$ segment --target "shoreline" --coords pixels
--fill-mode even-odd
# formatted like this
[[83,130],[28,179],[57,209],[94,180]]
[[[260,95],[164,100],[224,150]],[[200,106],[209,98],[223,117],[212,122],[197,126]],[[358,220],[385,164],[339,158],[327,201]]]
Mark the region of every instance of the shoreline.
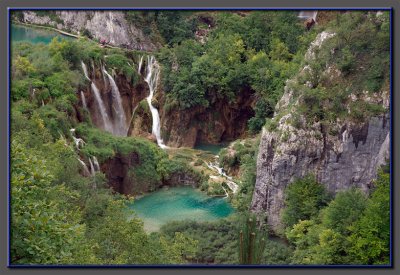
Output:
[[118,49],[126,51],[131,51],[143,53],[147,53],[148,54],[153,52],[148,51],[133,49],[129,49],[121,47],[111,45],[107,44],[103,45],[94,39],[88,38],[90,37],[75,34],[62,30],[56,28],[51,26],[33,24],[12,20],[11,20],[11,23],[17,25],[25,26],[35,28],[39,28],[48,30],[60,33],[60,34],[78,39],[87,39],[96,43],[97,44],[101,47],[109,48],[114,49]]

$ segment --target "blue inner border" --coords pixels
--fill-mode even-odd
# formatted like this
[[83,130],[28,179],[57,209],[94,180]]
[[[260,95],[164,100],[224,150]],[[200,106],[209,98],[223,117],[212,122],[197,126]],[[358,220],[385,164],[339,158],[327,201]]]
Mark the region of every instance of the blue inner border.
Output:
[[[7,209],[8,213],[7,230],[8,239],[7,244],[8,255],[7,264],[7,268],[43,268],[47,269],[58,268],[149,268],[237,268],[241,269],[246,268],[256,269],[265,268],[335,268],[341,269],[366,268],[372,269],[393,268],[393,208],[393,169],[392,165],[393,153],[393,131],[393,108],[393,76],[393,7],[355,8],[343,8],[330,7],[318,8],[302,8],[304,7],[290,8],[237,7],[229,8],[222,7],[204,8],[189,8],[153,7],[149,8],[117,7],[110,7],[92,8],[88,7],[82,8],[59,7],[55,8],[19,7],[8,7],[7,16],[7,22],[8,26],[7,31],[7,63],[8,67],[7,76],[8,81],[7,84],[8,95],[7,100],[7,114],[8,118],[7,129],[7,147],[8,151],[7,164],[7,176],[8,180],[7,189],[8,194]],[[390,264],[384,265],[239,265],[226,264],[206,265],[191,264],[177,265],[164,265],[160,264],[148,265],[131,264],[111,265],[39,265],[35,264],[31,265],[20,265],[11,263],[10,242],[10,224],[11,218],[10,205],[11,201],[10,164],[10,113],[11,109],[10,100],[10,67],[11,63],[10,50],[10,30],[11,26],[10,17],[10,12],[14,10],[264,10],[268,11],[279,10],[306,10],[381,10],[390,12],[390,254]]]

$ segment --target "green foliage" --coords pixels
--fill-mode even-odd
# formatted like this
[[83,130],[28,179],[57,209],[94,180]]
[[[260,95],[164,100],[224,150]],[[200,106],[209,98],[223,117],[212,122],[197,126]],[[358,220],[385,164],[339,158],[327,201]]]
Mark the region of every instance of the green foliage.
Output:
[[67,264],[92,263],[94,258],[90,250],[90,245],[85,237],[86,227],[81,222],[81,215],[78,207],[68,203],[64,197],[68,197],[75,200],[78,194],[64,185],[52,186],[53,175],[49,171],[46,162],[38,158],[33,151],[23,147],[15,138],[12,145],[11,192],[12,199],[11,218],[11,262],[18,264]]
[[348,234],[348,226],[358,219],[361,214],[365,208],[367,199],[365,195],[360,190],[356,189],[349,189],[351,190],[340,192],[338,193],[333,201],[329,203],[328,207],[324,211],[322,219],[322,225],[328,228],[332,229],[340,234]]
[[355,188],[340,192],[336,195],[335,199],[328,204],[328,206],[320,210],[319,213],[312,218],[307,220],[302,220],[286,231],[286,237],[293,246],[294,250],[292,259],[292,263],[299,264],[389,264],[390,230],[390,177],[388,173],[380,171],[375,183],[376,187],[372,194],[368,197],[361,191]]
[[199,263],[232,264],[237,263],[237,227],[234,221],[230,219],[224,220],[213,222],[203,222],[201,223],[193,221],[188,221],[172,222],[168,223],[161,228],[161,233],[165,235],[168,238],[172,238],[176,232],[180,232],[185,235],[197,241],[198,245],[193,258],[190,262]]
[[309,175],[301,179],[295,181],[288,186],[285,191],[285,208],[281,218],[286,228],[290,228],[301,220],[307,220],[315,217],[318,213],[318,211],[328,203],[330,198],[324,186],[316,181],[315,176]]
[[135,85],[139,80],[139,75],[138,75],[136,70],[133,66],[131,60],[124,55],[120,53],[116,53],[114,54],[108,55],[105,59],[107,67],[108,68],[112,68],[116,70],[118,72],[122,74],[127,78],[131,80],[132,84]]
[[376,187],[367,203],[366,207],[361,216],[349,229],[351,233],[349,240],[352,246],[349,253],[354,256],[357,262],[361,262],[363,264],[389,264],[390,234],[390,174],[386,172],[380,171],[377,180],[373,183]]
[[[300,111],[305,114],[308,122],[320,121],[333,122],[338,118],[350,117],[357,121],[363,120],[368,117],[382,114],[385,110],[358,98],[355,102],[350,101],[348,96],[352,93],[358,95],[367,90],[371,95],[379,92],[389,83],[390,34],[387,27],[389,23],[388,13],[384,13],[380,16],[376,16],[376,13],[360,12],[337,14],[337,20],[328,23],[328,30],[335,33],[333,37],[326,40],[319,49],[315,50],[315,58],[306,62],[309,67],[308,71],[303,69],[303,76],[298,79],[303,84],[308,84],[298,88],[303,96],[300,103]],[[338,69],[341,73],[340,77],[335,77],[332,69]]]
[[170,102],[174,102],[174,105],[168,105],[168,110],[178,106],[182,109],[192,108],[198,106],[207,107],[213,104],[218,100],[225,100],[230,104],[234,103],[242,91],[251,89],[255,94],[258,102],[255,107],[255,117],[249,120],[249,128],[252,133],[257,133],[265,123],[265,119],[272,115],[272,109],[282,94],[285,81],[295,73],[301,61],[295,54],[299,51],[305,52],[303,44],[309,43],[309,39],[299,39],[304,32],[304,30],[293,12],[263,12],[249,12],[244,16],[231,12],[221,12],[211,16],[215,22],[203,45],[195,40],[184,40],[178,45],[162,49],[159,57],[163,70],[163,86]]

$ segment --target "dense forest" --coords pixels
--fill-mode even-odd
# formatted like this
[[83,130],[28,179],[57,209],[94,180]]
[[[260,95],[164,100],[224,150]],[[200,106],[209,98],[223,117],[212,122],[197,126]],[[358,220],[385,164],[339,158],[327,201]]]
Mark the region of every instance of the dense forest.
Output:
[[[341,121],[362,124],[372,118],[385,116],[389,111],[380,100],[389,88],[390,38],[388,13],[368,11],[327,11],[319,13],[317,23],[308,29],[295,11],[123,11],[123,18],[131,28],[139,31],[148,43],[156,47],[151,52],[117,45],[104,45],[89,29],[80,29],[79,39],[61,39],[55,36],[50,43],[11,42],[11,145],[11,168],[10,175],[11,197],[11,264],[264,264],[269,265],[338,264],[369,265],[390,264],[390,179],[389,158],[385,164],[373,167],[376,176],[368,183],[368,187],[340,183],[343,188],[334,191],[313,171],[303,171],[301,177],[296,177],[283,189],[284,206],[280,211],[280,224],[278,229],[269,226],[269,217],[253,211],[252,202],[260,172],[259,157],[275,148],[263,151],[260,142],[266,132],[279,132],[282,142],[290,141],[290,134],[280,131],[280,119],[291,112],[290,124],[299,132],[306,132],[318,122],[326,135],[341,137],[343,131],[334,126]],[[168,222],[155,232],[146,231],[143,220],[128,207],[143,195],[167,186],[171,189],[178,182],[190,183],[209,196],[226,196],[225,200],[235,209],[233,215],[213,221],[184,220]],[[107,73],[123,91],[122,110],[128,113],[127,136],[118,136],[99,127],[99,119],[83,100],[95,83],[102,90],[100,82]],[[196,144],[207,140],[228,144],[215,156],[188,148],[193,146],[172,146],[174,140],[190,131],[182,126],[176,130],[164,125],[171,121],[196,117],[191,123],[205,132],[192,139]],[[154,98],[146,101],[148,80],[140,66],[143,57],[150,54],[158,61],[160,71]],[[161,135],[168,148],[161,148],[152,129],[153,107],[160,112]],[[289,88],[295,91],[294,100],[283,112],[276,108]],[[63,18],[56,11],[36,11],[36,16],[63,24]],[[214,156],[218,161],[223,182],[212,181],[210,160]],[[333,33],[332,37],[310,50],[321,32]],[[13,13],[13,24],[25,23],[24,10]],[[235,129],[240,123],[224,118],[235,116],[246,119],[242,130]],[[84,74],[82,64],[88,64],[90,77]],[[220,120],[224,123],[224,132],[219,134]],[[116,120],[113,109],[108,117]],[[55,27],[48,22],[40,25]],[[151,61],[145,61],[147,71]]]

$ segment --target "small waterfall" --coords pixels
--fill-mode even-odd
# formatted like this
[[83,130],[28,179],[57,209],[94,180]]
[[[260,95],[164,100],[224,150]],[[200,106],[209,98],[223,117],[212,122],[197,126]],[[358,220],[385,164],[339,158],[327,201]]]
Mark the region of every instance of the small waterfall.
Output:
[[87,177],[88,176],[92,175],[91,174],[86,164],[81,159],[77,158],[79,162],[80,162],[83,167],[83,175]]
[[113,109],[115,112],[116,116],[114,120],[116,120],[116,122],[114,125],[114,129],[113,134],[121,136],[126,136],[127,132],[126,121],[126,116],[122,105],[122,101],[119,90],[112,76],[103,68],[103,72],[107,75],[111,87],[113,102]]
[[232,177],[228,176],[219,165],[217,158],[215,163],[207,163],[207,166],[211,169],[217,172],[218,174],[226,179],[226,183],[233,193],[236,193],[238,190],[238,185],[234,182]]
[[140,75],[141,74],[141,70],[143,62],[143,56],[141,56],[139,61],[138,68],[138,74]]
[[91,88],[94,93],[95,97],[95,101],[96,101],[99,108],[100,113],[102,118],[103,124],[104,129],[107,131],[112,133],[113,131],[112,127],[113,128],[107,113],[106,108],[103,102],[98,89],[94,83],[93,81],[91,84]]
[[84,110],[85,109],[87,109],[87,105],[85,96],[82,90],[81,93],[81,98]]
[[95,170],[93,163],[90,157],[89,156],[90,169],[91,175],[94,176],[96,171]]
[[94,167],[96,171],[100,171],[100,168],[99,163],[96,157],[94,155],[93,157],[93,161]]
[[159,66],[154,56],[148,56],[147,60],[146,75],[145,80],[148,84],[150,92],[149,96],[146,98],[152,115],[153,124],[152,125],[152,134],[154,134],[157,140],[157,144],[162,148],[168,148],[164,144],[161,138],[160,129],[160,119],[158,111],[152,104],[153,97],[157,84],[159,73]]
[[87,80],[91,81],[90,77],[89,79],[87,68],[84,62],[82,61],[81,60],[81,65],[85,76]]

